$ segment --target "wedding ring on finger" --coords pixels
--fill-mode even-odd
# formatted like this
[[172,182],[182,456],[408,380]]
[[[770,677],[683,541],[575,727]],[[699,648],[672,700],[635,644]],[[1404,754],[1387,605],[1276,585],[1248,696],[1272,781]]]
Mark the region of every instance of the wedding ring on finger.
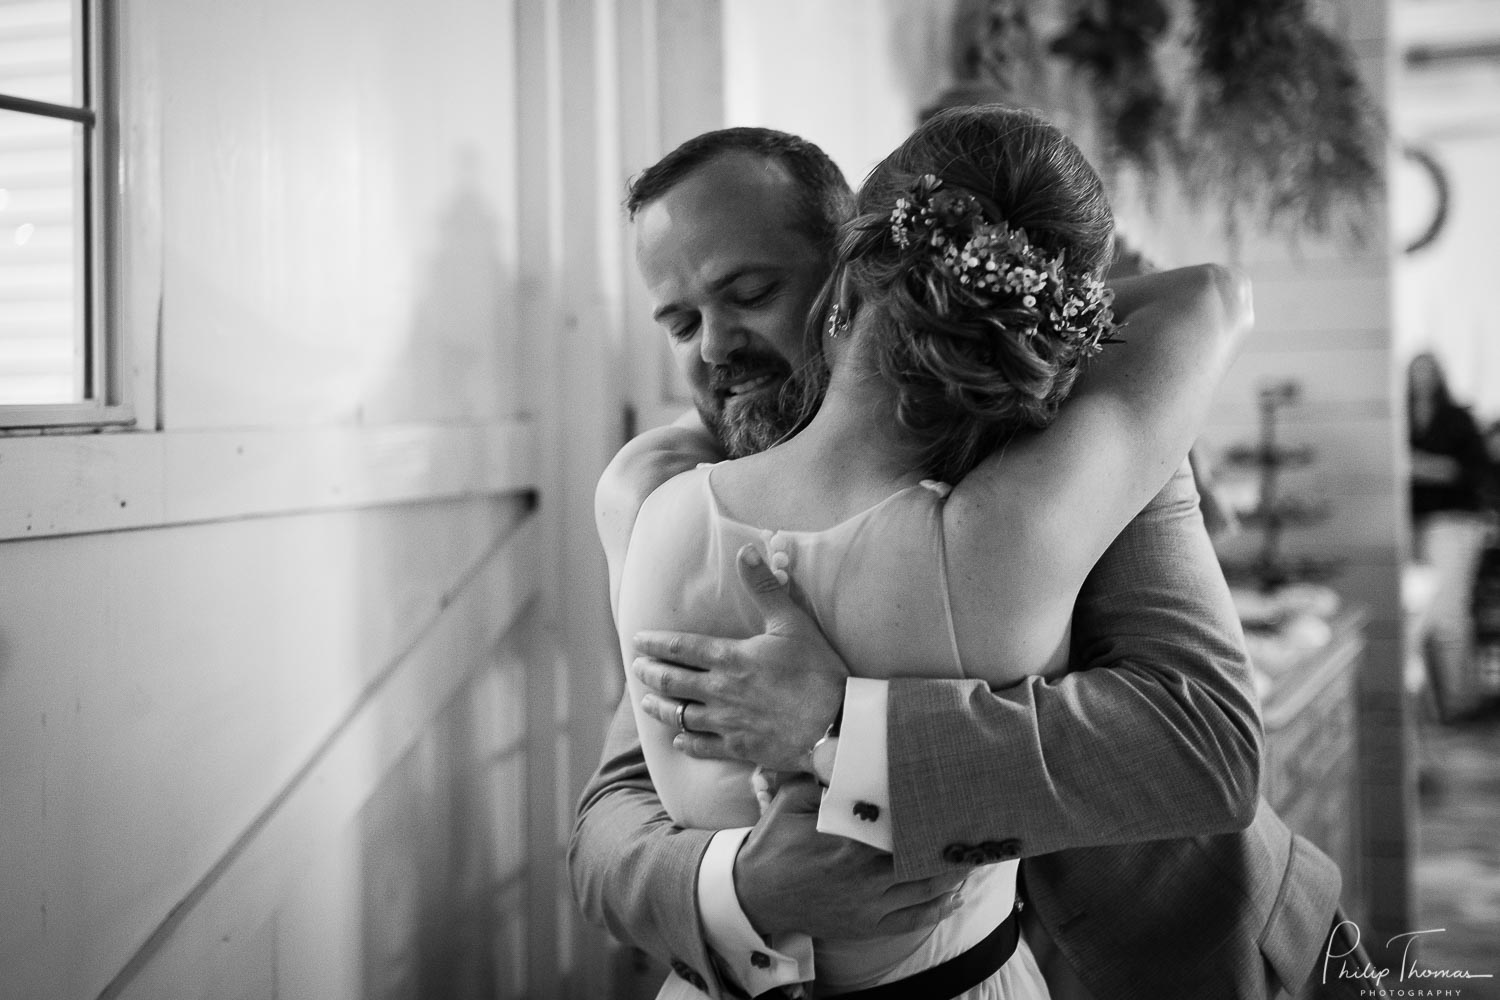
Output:
[[682,701],[677,705],[676,719],[679,732],[685,735],[692,732],[687,726],[685,720],[685,712],[689,703]]

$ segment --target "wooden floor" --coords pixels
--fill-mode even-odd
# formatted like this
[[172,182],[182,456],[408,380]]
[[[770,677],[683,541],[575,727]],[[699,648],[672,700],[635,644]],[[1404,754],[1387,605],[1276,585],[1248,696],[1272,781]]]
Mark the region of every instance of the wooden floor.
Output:
[[1415,876],[1419,929],[1442,932],[1420,935],[1419,967],[1430,970],[1466,970],[1473,974],[1492,973],[1493,979],[1407,981],[1397,986],[1451,989],[1463,1000],[1500,1000],[1500,703],[1492,703],[1476,717],[1446,726],[1429,719],[1421,721],[1419,847]]

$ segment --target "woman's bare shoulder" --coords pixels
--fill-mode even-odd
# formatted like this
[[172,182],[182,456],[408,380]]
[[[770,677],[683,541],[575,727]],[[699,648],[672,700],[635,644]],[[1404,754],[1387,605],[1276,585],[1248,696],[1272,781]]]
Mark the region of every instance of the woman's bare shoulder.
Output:
[[693,428],[679,423],[653,429],[638,435],[621,448],[604,470],[596,486],[595,511],[602,532],[605,522],[623,522],[626,535],[645,499],[661,485],[678,474],[704,463],[722,458],[712,437],[700,426]]

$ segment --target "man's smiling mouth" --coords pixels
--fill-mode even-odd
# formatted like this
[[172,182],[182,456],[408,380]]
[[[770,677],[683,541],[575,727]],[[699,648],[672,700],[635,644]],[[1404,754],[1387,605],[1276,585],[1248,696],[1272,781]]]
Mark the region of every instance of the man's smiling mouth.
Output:
[[722,390],[725,396],[731,398],[742,395],[746,395],[758,392],[775,384],[780,379],[777,372],[764,372],[762,373],[733,383],[726,386]]

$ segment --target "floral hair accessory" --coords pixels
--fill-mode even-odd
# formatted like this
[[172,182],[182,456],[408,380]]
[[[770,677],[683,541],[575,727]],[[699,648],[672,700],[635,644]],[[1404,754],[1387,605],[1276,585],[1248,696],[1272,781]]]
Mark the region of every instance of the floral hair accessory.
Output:
[[1035,336],[1045,327],[1053,336],[1089,357],[1114,340],[1115,325],[1111,307],[1115,295],[1096,273],[1071,274],[1065,265],[1065,254],[1050,256],[1030,242],[1025,231],[988,219],[979,200],[973,194],[945,189],[942,179],[926,173],[897,201],[889,216],[892,240],[903,249],[915,247],[931,250],[938,271],[965,291],[979,306],[1018,309],[1031,314],[1035,320],[1024,332]]

